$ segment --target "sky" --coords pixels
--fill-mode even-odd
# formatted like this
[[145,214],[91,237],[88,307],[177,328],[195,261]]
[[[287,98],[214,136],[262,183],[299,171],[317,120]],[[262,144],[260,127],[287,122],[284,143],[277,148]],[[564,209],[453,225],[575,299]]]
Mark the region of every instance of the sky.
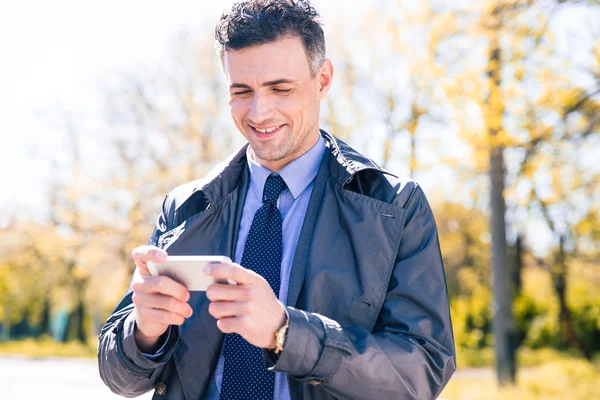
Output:
[[0,52],[2,60],[0,64],[0,172],[0,212],[15,203],[40,207],[39,195],[44,178],[48,172],[45,155],[60,150],[62,113],[80,113],[74,117],[93,124],[93,115],[99,115],[100,102],[98,84],[102,79],[124,69],[131,70],[159,62],[166,52],[168,41],[179,32],[186,29],[193,30],[198,24],[216,21],[220,12],[231,1],[214,2],[179,0],[165,2],[140,0],[91,2],[60,0],[51,2],[38,0],[12,1],[0,0]]

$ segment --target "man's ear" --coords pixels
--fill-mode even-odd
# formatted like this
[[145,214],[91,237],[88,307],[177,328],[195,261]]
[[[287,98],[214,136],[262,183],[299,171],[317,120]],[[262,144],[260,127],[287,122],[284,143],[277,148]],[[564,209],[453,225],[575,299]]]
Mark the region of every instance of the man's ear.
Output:
[[332,83],[334,71],[332,63],[329,59],[325,59],[325,60],[319,70],[318,77],[320,86],[319,93],[320,100],[324,99],[330,88]]

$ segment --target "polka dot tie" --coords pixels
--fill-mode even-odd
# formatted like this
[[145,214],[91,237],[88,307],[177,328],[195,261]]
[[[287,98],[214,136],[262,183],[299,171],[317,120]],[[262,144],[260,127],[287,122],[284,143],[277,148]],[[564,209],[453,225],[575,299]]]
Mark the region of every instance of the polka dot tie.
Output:
[[[251,226],[245,245],[241,265],[256,272],[268,281],[277,296],[280,286],[280,273],[282,258],[282,218],[277,206],[277,201],[282,190],[286,188],[285,182],[279,175],[271,174],[266,180],[263,197],[263,206],[256,211]],[[261,349],[250,344],[238,334],[229,334],[225,335],[223,354],[225,359],[222,385],[219,400],[237,400],[242,399],[265,400],[273,400],[275,373],[267,370],[264,365]]]

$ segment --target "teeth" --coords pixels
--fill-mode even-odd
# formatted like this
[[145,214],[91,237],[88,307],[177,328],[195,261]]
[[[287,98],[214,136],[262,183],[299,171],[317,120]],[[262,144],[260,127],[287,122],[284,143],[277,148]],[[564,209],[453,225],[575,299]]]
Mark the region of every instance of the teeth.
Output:
[[272,127],[274,128],[262,129],[255,128],[258,132],[263,133],[268,133],[272,132],[277,129],[279,128],[277,127]]

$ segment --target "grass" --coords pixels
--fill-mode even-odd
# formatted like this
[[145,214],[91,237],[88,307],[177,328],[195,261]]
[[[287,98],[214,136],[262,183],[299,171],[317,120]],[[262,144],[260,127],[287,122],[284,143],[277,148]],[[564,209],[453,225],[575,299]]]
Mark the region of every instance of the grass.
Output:
[[34,358],[63,357],[72,357],[95,358],[97,349],[97,342],[93,338],[88,345],[80,342],[74,342],[60,343],[55,341],[48,337],[43,337],[39,339],[26,338],[28,339],[10,341],[4,342],[0,342],[0,355],[19,355]]
[[489,348],[477,350],[471,349],[457,348],[458,370],[440,397],[449,400],[530,400],[536,399],[551,400],[565,399],[572,400],[584,400],[600,398],[597,391],[600,387],[600,358],[596,358],[592,364],[576,354],[559,351],[555,349],[536,349],[520,348],[517,354],[518,366],[517,385],[500,389],[497,385],[493,368],[494,360],[493,348]]
[[600,370],[591,363],[581,359],[564,359],[553,361],[548,361],[534,367],[523,367],[519,369],[516,386],[498,389],[494,374],[491,368],[460,371],[453,377],[440,397],[449,400],[550,400],[566,399],[571,400],[585,400],[598,398],[598,390],[600,386]]
[[[528,348],[520,348],[517,353],[517,362],[520,367],[532,367],[541,365],[553,361],[574,360],[581,359],[581,355],[557,350],[552,348],[545,348],[532,350]],[[494,348],[477,349],[457,348],[458,368],[469,368],[492,367],[494,364]]]

